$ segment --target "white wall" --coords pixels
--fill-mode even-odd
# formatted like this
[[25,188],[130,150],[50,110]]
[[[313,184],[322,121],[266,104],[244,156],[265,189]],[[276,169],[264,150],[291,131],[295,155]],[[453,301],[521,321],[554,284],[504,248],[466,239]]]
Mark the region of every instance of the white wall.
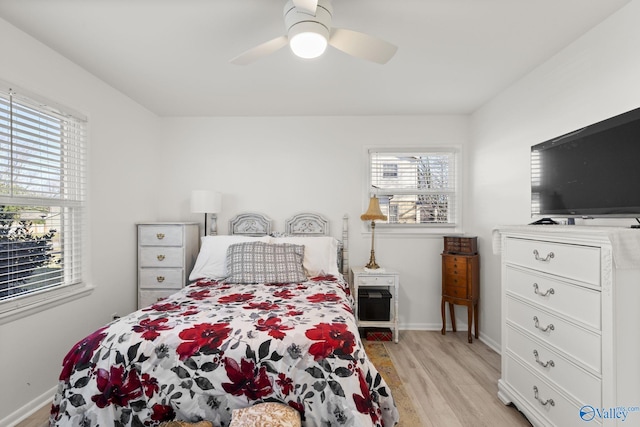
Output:
[[[213,189],[223,193],[223,212],[219,215],[221,233],[226,233],[228,221],[235,213],[256,211],[269,215],[274,222],[274,230],[283,231],[286,218],[307,209],[330,217],[332,234],[340,239],[343,214],[349,215],[351,266],[365,265],[368,260],[371,238],[359,217],[368,205],[365,182],[368,146],[423,146],[431,144],[465,146],[468,138],[468,119],[461,116],[404,117],[336,117],[184,118],[164,119],[161,126],[162,168],[167,171],[161,184],[164,194],[160,213],[167,220],[179,218],[201,221],[201,215],[189,213],[189,194],[192,189]],[[440,329],[441,262],[442,236],[415,236],[407,237],[387,236],[376,232],[376,259],[380,266],[400,271],[401,279],[399,320],[403,328]]]
[[93,275],[88,280],[96,288],[90,296],[0,326],[0,425],[9,425],[20,415],[51,400],[51,390],[56,385],[63,358],[72,345],[93,330],[110,320],[111,312],[126,313],[135,309],[136,259],[135,221],[155,219],[158,188],[155,169],[158,156],[156,148],[157,118],[80,68],[0,19],[0,79],[86,114],[90,124],[89,149],[89,188],[90,254],[88,260]]
[[[472,163],[467,209],[468,228],[479,235],[485,248],[481,272],[481,332],[489,342],[500,343],[500,280],[499,257],[489,251],[492,229],[498,225],[530,223],[530,146],[640,106],[640,25],[640,1],[635,0],[505,91],[474,114],[472,118]],[[599,223],[630,225],[630,221],[599,220]],[[638,191],[636,182],[629,191]]]

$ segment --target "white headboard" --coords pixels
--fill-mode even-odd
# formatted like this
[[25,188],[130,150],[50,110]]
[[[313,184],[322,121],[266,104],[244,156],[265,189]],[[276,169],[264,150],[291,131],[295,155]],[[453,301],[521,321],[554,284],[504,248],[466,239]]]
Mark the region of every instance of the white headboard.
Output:
[[[294,236],[330,236],[329,221],[320,214],[306,212],[297,214],[286,220],[284,234]],[[235,216],[229,222],[229,233],[234,235],[257,236],[272,235],[271,219],[264,215],[259,213],[243,213]],[[343,219],[342,239],[339,246],[339,269],[345,277],[348,277],[349,262],[348,249],[348,218],[346,214]]]

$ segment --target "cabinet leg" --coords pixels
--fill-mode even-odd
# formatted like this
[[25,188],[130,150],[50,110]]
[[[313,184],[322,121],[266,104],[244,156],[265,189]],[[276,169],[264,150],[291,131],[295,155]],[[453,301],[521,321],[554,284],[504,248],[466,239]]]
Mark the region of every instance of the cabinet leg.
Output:
[[455,332],[457,331],[455,318],[454,305],[453,303],[449,303],[449,308],[453,332]]
[[474,325],[475,331],[474,329],[475,334],[475,338],[478,339],[479,334],[478,317],[478,306],[477,301],[474,305]]
[[471,304],[467,306],[468,322],[468,342],[472,344],[472,330],[473,310],[473,304]]
[[442,298],[441,305],[442,326],[441,334],[444,335],[446,334],[446,317],[445,302],[444,298]]

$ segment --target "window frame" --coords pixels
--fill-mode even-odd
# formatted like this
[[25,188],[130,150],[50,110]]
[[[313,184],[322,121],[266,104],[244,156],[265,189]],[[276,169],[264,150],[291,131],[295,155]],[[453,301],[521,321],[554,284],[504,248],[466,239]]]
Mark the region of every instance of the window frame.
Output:
[[[452,192],[454,201],[453,202],[454,216],[453,220],[447,223],[388,223],[380,221],[376,221],[376,234],[384,235],[386,234],[412,236],[431,235],[442,235],[454,233],[461,233],[462,203],[462,148],[458,145],[426,145],[422,146],[402,146],[398,147],[388,146],[370,146],[364,147],[364,153],[365,171],[363,185],[362,213],[367,209],[370,197],[384,195],[380,190],[376,190],[372,185],[372,155],[376,153],[382,154],[401,153],[411,154],[446,153],[452,156],[454,165],[453,178],[455,182]],[[363,221],[364,232],[370,233],[371,229],[369,221]]]
[[[80,161],[81,177],[77,179],[77,187],[73,187],[82,193],[71,201],[62,196],[57,198],[15,197],[10,194],[0,196],[4,205],[8,203],[17,206],[35,206],[39,203],[50,206],[56,206],[69,209],[73,218],[65,221],[64,227],[72,227],[75,231],[66,237],[68,232],[63,233],[62,239],[74,238],[75,242],[70,250],[71,262],[80,264],[74,270],[78,279],[72,282],[63,283],[52,287],[47,287],[23,294],[17,294],[0,302],[0,325],[34,314],[51,307],[66,303],[90,294],[94,288],[88,284],[88,262],[87,215],[88,165],[89,161],[88,148],[88,140],[89,128],[87,117],[78,112],[8,83],[0,80],[0,92],[4,99],[9,99],[9,93],[16,103],[39,112],[39,114],[52,115],[58,117],[70,117],[76,123],[80,123],[81,131],[79,150],[81,150],[82,160]],[[68,172],[69,168],[60,168]],[[66,225],[70,220],[73,225]],[[68,247],[68,240],[64,243]]]

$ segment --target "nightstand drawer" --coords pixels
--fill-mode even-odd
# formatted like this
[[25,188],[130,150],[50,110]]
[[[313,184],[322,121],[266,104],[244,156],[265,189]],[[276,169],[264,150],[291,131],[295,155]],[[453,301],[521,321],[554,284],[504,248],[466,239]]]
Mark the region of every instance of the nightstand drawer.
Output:
[[176,269],[172,268],[141,268],[139,271],[139,287],[147,289],[180,289],[184,285],[183,276],[183,269],[179,268]]
[[151,246],[149,247],[141,247],[139,250],[139,265],[142,267],[183,267],[184,259],[184,252],[182,247],[155,247]]
[[183,227],[179,225],[147,225],[139,227],[139,246],[182,246],[183,242]]
[[395,283],[395,276],[382,276],[384,275],[377,276],[367,275],[363,275],[358,277],[357,282],[358,280],[358,286],[393,286]]

